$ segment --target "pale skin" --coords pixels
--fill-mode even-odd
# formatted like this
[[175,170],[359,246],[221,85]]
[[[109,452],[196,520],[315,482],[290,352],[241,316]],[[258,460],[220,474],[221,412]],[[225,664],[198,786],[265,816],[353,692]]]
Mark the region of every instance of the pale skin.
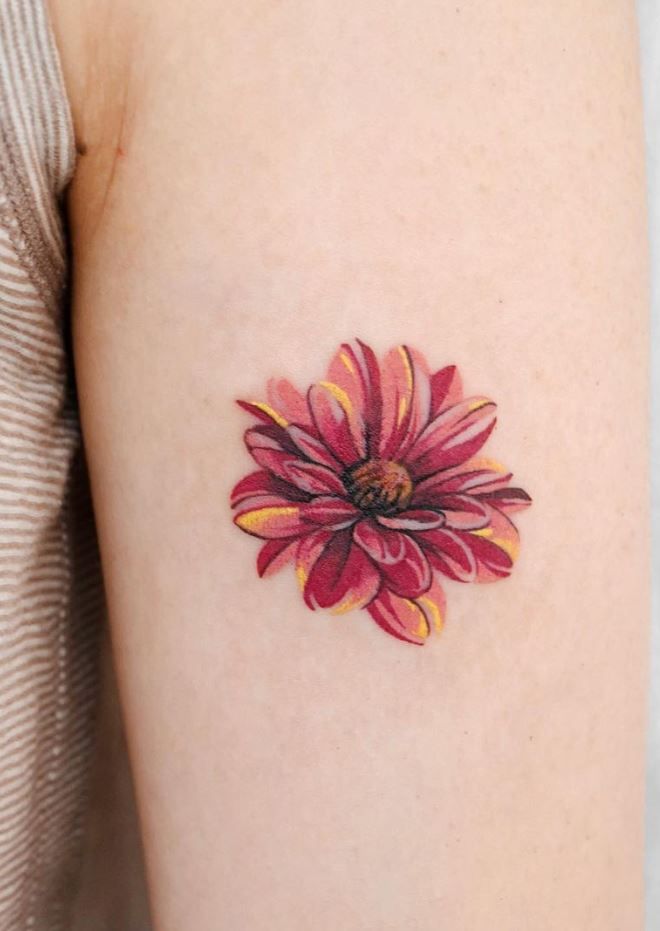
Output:
[[[77,374],[108,595],[113,642],[138,798],[156,931],[331,931],[640,930],[647,621],[646,370],[647,315],[644,192],[634,4],[625,0],[526,4],[503,0],[473,4],[345,2],[148,3],[73,8],[56,0],[53,13],[80,142],[85,144],[69,197],[74,247],[74,325]],[[252,467],[240,439],[248,420],[233,399],[259,395],[270,375],[285,375],[303,387],[321,376],[335,346],[357,334],[381,351],[403,341],[420,348],[435,365],[460,364],[469,393],[484,393],[499,402],[499,421],[488,450],[511,465],[535,504],[518,519],[523,549],[512,578],[488,586],[449,584],[445,630],[421,649],[390,639],[361,612],[336,618],[304,607],[292,571],[259,581],[254,566],[257,544],[233,526],[227,500],[232,485]]]

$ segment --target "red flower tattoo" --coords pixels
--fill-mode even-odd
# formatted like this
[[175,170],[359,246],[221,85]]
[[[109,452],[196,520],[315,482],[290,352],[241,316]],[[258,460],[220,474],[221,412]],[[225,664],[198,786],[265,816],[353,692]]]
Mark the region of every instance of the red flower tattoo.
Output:
[[336,614],[363,607],[389,635],[422,645],[432,629],[441,629],[446,609],[442,581],[489,582],[508,577],[519,550],[518,532],[508,515],[532,502],[526,491],[510,485],[512,474],[494,460],[477,456],[496,424],[495,404],[486,397],[463,397],[460,378],[455,365],[431,373],[423,355],[407,346],[395,347],[379,362],[371,348],[358,339],[340,346],[329,366],[326,380],[311,385],[305,396],[285,379],[271,379],[267,389],[268,402],[237,401],[260,422],[245,431],[246,447],[260,468],[239,481],[231,495],[235,523],[245,532],[265,540],[256,560],[260,577],[294,562],[305,603],[311,608],[331,609]]

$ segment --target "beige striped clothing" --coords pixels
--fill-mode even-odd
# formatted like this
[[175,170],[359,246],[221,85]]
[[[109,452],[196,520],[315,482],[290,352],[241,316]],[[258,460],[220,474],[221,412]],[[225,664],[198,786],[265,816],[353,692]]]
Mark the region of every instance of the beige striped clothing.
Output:
[[71,119],[47,16],[41,0],[0,0],[0,931],[58,931],[70,928],[72,903],[80,870],[80,850],[97,693],[98,637],[102,608],[102,589],[79,434],[78,418],[66,336],[66,243],[60,211],[62,194],[74,170],[75,150]]

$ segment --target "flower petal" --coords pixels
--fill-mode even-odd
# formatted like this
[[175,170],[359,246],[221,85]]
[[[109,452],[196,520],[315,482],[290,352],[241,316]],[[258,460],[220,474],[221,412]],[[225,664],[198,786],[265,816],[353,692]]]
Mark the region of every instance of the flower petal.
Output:
[[452,580],[463,582],[471,582],[476,579],[477,565],[475,556],[468,540],[462,537],[469,537],[468,533],[464,535],[442,528],[417,534],[416,538],[426,553],[433,567]]
[[376,519],[383,526],[392,529],[406,531],[415,531],[431,529],[442,526],[445,522],[445,517],[439,510],[423,509],[409,509],[392,516],[382,515],[378,515]]
[[270,576],[282,568],[294,558],[298,542],[296,538],[285,538],[283,539],[270,539],[263,545],[259,552],[257,559],[257,570],[260,577]]
[[304,589],[304,599],[310,608],[332,608],[335,613],[343,613],[354,608],[362,607],[372,600],[380,587],[380,575],[373,563],[362,549],[352,542],[350,531],[344,531],[333,535],[311,567]]
[[288,428],[287,433],[291,441],[298,450],[306,457],[312,461],[325,466],[338,473],[343,471],[343,465],[330,451],[320,438],[317,437],[310,432],[296,425],[292,425]]
[[307,462],[287,452],[265,448],[255,447],[250,452],[257,463],[270,472],[304,492],[311,495],[324,494],[344,495],[347,491],[337,473],[323,466],[313,463]]
[[448,529],[465,530],[475,530],[485,527],[491,519],[491,509],[475,497],[465,494],[446,494],[437,497],[437,505],[444,514],[444,524]]
[[418,645],[422,645],[430,633],[431,627],[427,614],[420,605],[411,599],[399,597],[387,589],[383,589],[378,595],[367,607],[368,612],[375,621],[387,632],[398,639]]
[[274,410],[289,424],[294,423],[302,425],[310,425],[310,419],[305,396],[287,379],[280,379],[272,378],[267,385],[267,395],[270,407]]
[[475,495],[498,488],[505,488],[513,475],[502,464],[492,459],[483,457],[474,457],[451,468],[434,473],[416,484],[412,500],[415,505],[427,504],[434,506],[438,496],[446,493],[467,492]]
[[236,400],[238,405],[266,424],[274,424],[283,428],[288,425],[288,420],[266,402],[254,401]]
[[272,539],[299,536],[310,528],[303,521],[301,513],[304,503],[293,501],[275,496],[259,496],[245,500],[241,509],[234,517],[234,521],[241,529],[250,534],[265,539]]
[[421,354],[404,346],[399,346],[386,354],[381,369],[381,384],[383,404],[380,455],[385,460],[403,456],[416,437],[429,421],[431,406],[431,392],[429,370],[425,359]]
[[431,628],[436,630],[438,633],[443,629],[446,611],[446,597],[443,589],[438,579],[434,578],[431,587],[422,595],[416,599],[417,604],[421,607],[425,614]]
[[524,509],[530,505],[532,501],[531,497],[522,488],[512,487],[495,489],[484,494],[479,493],[478,497],[482,500],[504,512],[509,513]]
[[362,512],[351,503],[341,498],[330,496],[319,496],[304,505],[303,517],[310,524],[322,525],[337,530],[351,526],[362,516]]
[[[289,432],[278,428],[258,426],[246,430],[245,441],[248,449],[254,460],[263,468],[308,494],[345,494],[345,488],[336,471],[318,463],[304,461]],[[335,461],[331,456],[328,461]]]
[[346,490],[344,484],[336,473],[325,467],[314,463],[305,462],[298,459],[291,459],[286,466],[283,477],[302,490],[311,494],[321,494],[346,495]]
[[363,342],[357,339],[350,343],[343,343],[332,360],[328,369],[328,381],[337,385],[347,394],[355,408],[359,412],[365,427],[366,456],[377,456],[379,447],[382,412],[382,402],[379,365],[373,350]]
[[506,515],[493,508],[491,522],[488,527],[470,532],[458,532],[462,540],[470,549],[476,561],[476,582],[496,581],[509,575],[519,551],[519,536],[516,528]]
[[434,418],[445,408],[458,403],[462,398],[462,389],[461,378],[455,365],[450,365],[436,372],[430,378],[431,392],[431,408],[430,417]]
[[414,598],[428,590],[432,580],[430,567],[427,559],[417,542],[408,534],[380,527],[375,521],[367,519],[362,521],[354,527],[353,538],[376,563],[385,583],[390,590],[405,597]]
[[303,592],[312,567],[335,532],[322,527],[307,534],[297,542],[296,561],[296,574],[300,587]]
[[404,460],[416,479],[463,462],[475,454],[482,446],[495,426],[495,404],[486,398],[469,398],[442,412],[424,430]]
[[233,521],[242,529],[253,535],[266,539],[275,539],[305,535],[319,527],[331,530],[339,530],[350,526],[361,516],[361,512],[350,503],[331,496],[318,496],[310,501],[298,502],[277,496],[260,495],[243,501]]
[[292,454],[296,454],[296,449],[289,436],[286,430],[274,424],[270,425],[257,425],[246,430],[244,434],[244,439],[247,449],[254,458],[254,449],[269,449],[288,452]]
[[289,497],[293,500],[307,500],[308,496],[265,470],[258,470],[246,476],[237,483],[231,493],[231,506],[235,507],[247,499],[260,495]]
[[311,387],[308,394],[308,404],[321,439],[335,457],[347,466],[365,457],[366,449],[364,420],[346,391],[331,382],[320,382]]

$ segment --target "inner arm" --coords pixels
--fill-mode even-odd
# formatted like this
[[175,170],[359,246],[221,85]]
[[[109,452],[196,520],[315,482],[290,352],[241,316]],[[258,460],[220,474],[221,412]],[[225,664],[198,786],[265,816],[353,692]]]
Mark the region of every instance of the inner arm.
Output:
[[[642,789],[646,646],[646,278],[639,96],[633,3],[525,4],[494,0],[478,4],[287,3],[163,5],[118,11],[110,40],[125,52],[108,122],[95,117],[107,104],[81,106],[79,129],[87,146],[72,189],[76,365],[120,685],[138,796],[157,931],[293,929],[640,929],[641,925]],[[413,507],[412,488],[429,476],[445,431],[420,452],[413,425],[393,439],[402,396],[405,416],[431,419],[465,398],[498,402],[497,425],[473,454],[502,462],[516,477],[483,491],[522,487],[534,504],[479,500],[505,517],[493,533],[503,555],[447,556],[448,536],[434,564],[423,536],[420,544],[441,588],[441,633],[422,606],[418,627],[375,601],[431,597],[388,575],[354,527],[321,526],[361,549],[351,585],[331,565],[312,593],[300,590],[295,555],[259,579],[256,555],[289,519],[308,521],[311,492],[288,478],[290,514],[241,520],[230,495],[247,473],[266,470],[292,424],[323,440],[336,464],[296,455],[337,475],[345,492],[329,491],[359,510],[371,485],[355,467],[374,458],[406,467],[375,482],[383,508],[370,508],[368,528]],[[338,347],[356,337],[372,350],[382,377],[380,413],[337,377],[363,419],[356,429],[341,399],[305,389],[324,380]],[[474,504],[453,508],[426,499],[416,508],[445,515],[437,528],[402,528],[418,546],[423,533],[476,533]],[[435,410],[429,396],[405,394],[410,370],[417,386],[453,365],[462,378]],[[298,391],[278,408],[266,386],[283,379]],[[332,613],[340,586],[357,599],[351,611]],[[277,416],[239,407],[235,400],[266,401]],[[276,486],[261,489],[269,507],[283,508]],[[472,440],[488,419],[467,411]],[[456,467],[446,448],[434,472]]]

